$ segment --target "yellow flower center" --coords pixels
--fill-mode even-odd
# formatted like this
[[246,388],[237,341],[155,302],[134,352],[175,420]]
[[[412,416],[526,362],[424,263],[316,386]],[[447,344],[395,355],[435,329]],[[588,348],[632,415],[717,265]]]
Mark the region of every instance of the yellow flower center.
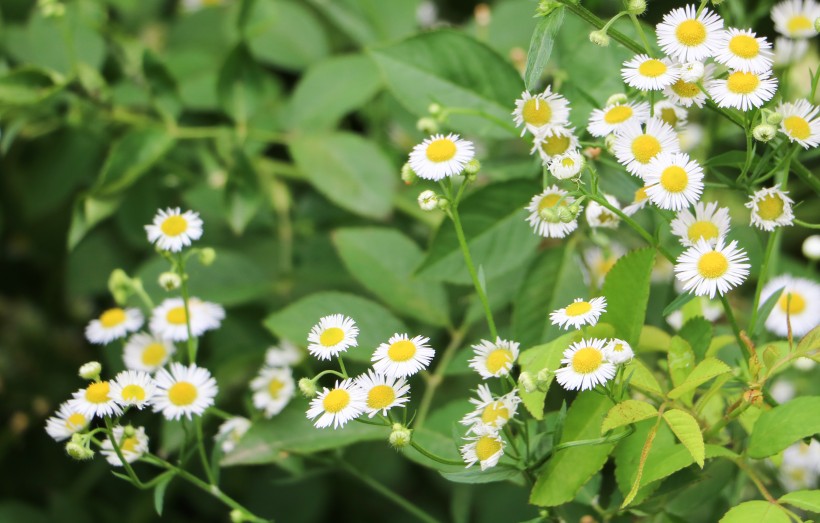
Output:
[[322,332],[319,340],[321,345],[327,347],[331,347],[336,345],[341,342],[344,338],[345,334],[341,328],[335,327],[330,327]]
[[760,80],[756,74],[748,72],[742,72],[738,71],[730,74],[727,80],[727,87],[730,92],[737,94],[748,94],[753,92],[758,87]]
[[614,266],[617,261],[617,258],[612,258],[604,259],[599,262],[596,266],[596,270],[598,274],[602,277],[606,275]]
[[643,134],[633,140],[631,149],[634,156],[637,161],[645,165],[661,151],[661,144],[654,136]]
[[806,301],[801,295],[793,291],[789,291],[782,294],[778,301],[778,305],[783,312],[790,315],[799,314],[806,308]]
[[616,343],[612,348],[613,351],[616,352],[620,352],[624,351],[625,348],[623,344],[620,343]]
[[783,121],[783,125],[790,136],[799,140],[805,140],[811,136],[811,130],[809,124],[803,117],[793,115],[786,117]]
[[534,98],[525,102],[522,112],[523,119],[526,123],[537,126],[541,126],[550,122],[552,117],[552,112],[548,102]]
[[565,312],[567,316],[575,317],[583,315],[587,313],[593,309],[590,303],[586,301],[579,301],[573,303],[566,307]]
[[784,201],[776,194],[770,194],[761,199],[758,203],[758,210],[757,214],[764,220],[771,221],[775,220],[783,214],[784,208]]
[[129,402],[135,401],[140,402],[144,401],[145,397],[145,392],[144,388],[139,385],[135,384],[129,384],[123,388],[121,393],[124,401]]
[[184,217],[177,215],[173,215],[166,218],[162,223],[160,227],[163,233],[167,236],[175,237],[187,231],[188,223]]
[[109,401],[110,384],[106,381],[96,382],[89,385],[86,390],[85,397],[88,402],[96,404],[105,403]]
[[[542,198],[539,203],[538,208],[539,212],[547,208],[552,208],[556,206],[562,197],[560,194],[549,194]],[[566,202],[564,200],[560,205],[566,206]]]
[[510,416],[509,411],[502,401],[496,401],[486,406],[481,415],[482,422],[486,424],[498,426],[499,425],[498,420],[507,421]]
[[680,44],[691,47],[702,44],[706,39],[706,29],[701,21],[694,19],[689,19],[679,24],[676,30],[676,36]]
[[486,368],[491,374],[495,374],[502,370],[507,368],[508,364],[512,363],[513,357],[512,352],[507,349],[496,349],[488,355],[486,362]]
[[86,425],[87,422],[86,417],[79,413],[72,413],[65,421],[65,427],[70,430],[77,430],[82,427]]
[[120,448],[123,453],[135,453],[138,443],[137,437],[129,437],[124,439],[120,445]]
[[662,75],[667,72],[667,67],[662,61],[655,59],[649,59],[644,62],[639,66],[638,70],[640,74],[647,77],[654,78]]
[[605,122],[612,124],[621,123],[625,121],[630,118],[633,114],[633,109],[629,106],[622,105],[614,107],[605,113],[604,118]]
[[446,138],[442,138],[433,141],[427,146],[426,155],[429,160],[436,163],[444,162],[451,159],[456,155],[457,149],[455,143],[451,140]]
[[732,53],[742,58],[748,59],[756,57],[759,53],[760,46],[756,39],[748,35],[739,34],[741,35],[733,36],[729,43],[729,48]]
[[142,363],[147,366],[151,367],[155,367],[161,364],[164,360],[166,356],[166,350],[164,344],[155,341],[144,348],[141,357]]
[[374,409],[383,409],[389,407],[394,402],[396,397],[394,389],[387,385],[381,384],[375,386],[368,391],[367,404],[368,407]]
[[413,358],[416,353],[416,347],[414,343],[408,340],[400,340],[390,345],[388,349],[388,356],[392,361],[399,362],[407,361]]
[[593,347],[585,347],[575,352],[573,356],[571,364],[574,371],[581,374],[587,374],[596,371],[601,365],[603,361],[603,356],[600,350]]
[[477,458],[482,462],[487,460],[500,451],[502,447],[500,441],[490,436],[481,436],[476,443],[475,449]]
[[660,118],[665,122],[674,128],[678,122],[678,118],[677,113],[674,108],[668,107],[662,109],[660,113]]
[[718,237],[719,233],[719,229],[712,221],[697,221],[690,226],[688,230],[688,236],[691,242],[695,243],[700,239],[710,240]]
[[337,388],[328,393],[323,400],[323,406],[325,411],[329,413],[338,413],[350,404],[350,395],[346,390]]
[[807,17],[803,15],[796,15],[789,19],[787,23],[787,28],[790,33],[800,32],[812,29],[813,25],[811,20]]
[[181,381],[174,384],[168,391],[168,397],[172,404],[176,406],[184,406],[191,405],[199,395],[197,389],[192,383]]
[[663,188],[669,192],[674,193],[682,192],[688,186],[688,177],[686,171],[680,166],[673,165],[664,169],[660,178],[660,182]]
[[718,278],[725,274],[729,266],[728,261],[722,253],[716,251],[712,251],[703,255],[698,262],[698,271],[701,276],[708,279],[713,279]]
[[700,90],[699,86],[695,83],[691,82],[686,82],[680,79],[671,85],[672,90],[681,98],[693,98],[699,94]]
[[100,316],[99,320],[103,327],[108,328],[114,327],[123,323],[126,319],[126,315],[125,311],[121,308],[113,308],[105,311]]
[[647,199],[646,187],[642,187],[635,191],[634,200],[635,203],[638,203]]
[[269,382],[268,387],[268,392],[272,398],[277,398],[280,392],[284,387],[284,383],[278,379],[274,378]]
[[546,137],[542,142],[541,147],[545,153],[551,156],[559,155],[568,150],[570,143],[570,137],[555,135]]
[[185,325],[187,317],[184,306],[179,306],[169,310],[166,315],[166,321],[173,325]]
[[575,164],[574,160],[571,158],[568,157],[563,159],[562,158],[561,165],[568,168],[573,167]]

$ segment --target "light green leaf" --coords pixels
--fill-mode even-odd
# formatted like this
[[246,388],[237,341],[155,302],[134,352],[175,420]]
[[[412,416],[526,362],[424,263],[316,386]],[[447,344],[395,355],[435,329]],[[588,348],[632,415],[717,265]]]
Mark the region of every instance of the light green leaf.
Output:
[[67,246],[68,250],[73,250],[92,228],[105,219],[112,215],[119,207],[122,200],[121,196],[117,196],[105,198],[96,198],[89,196],[87,197],[78,197],[74,204],[71,220],[67,237]]
[[688,342],[697,360],[702,360],[705,356],[712,338],[712,324],[703,317],[698,316],[687,321],[677,334]]
[[607,300],[607,310],[599,320],[615,326],[616,336],[626,341],[631,345],[637,345],[645,319],[649,293],[650,278],[655,258],[655,250],[646,248],[631,252],[619,259],[606,276],[602,291]]
[[658,411],[655,407],[647,402],[629,399],[612,407],[607,414],[603,422],[601,429],[601,435],[613,429],[657,416]]
[[629,380],[629,385],[639,390],[660,396],[664,394],[659,383],[650,370],[639,360],[636,358],[625,366],[624,374]]
[[796,353],[809,357],[815,357],[820,349],[820,326],[813,329],[802,338],[798,344],[796,351]]
[[[568,333],[546,344],[540,345],[524,351],[519,356],[519,362],[522,372],[529,372],[535,377],[539,371],[546,369],[553,372],[559,367],[563,353],[570,344],[580,338],[579,333]],[[543,391],[539,390],[528,392],[520,388],[519,393],[523,403],[534,418],[539,420],[543,419],[544,402],[549,388],[555,375],[551,372]]]
[[527,90],[534,91],[540,80],[544,69],[548,63],[552,50],[555,38],[562,24],[564,15],[564,7],[555,8],[545,16],[541,17],[532,36],[527,57],[526,69],[524,75],[525,83]]
[[705,447],[702,433],[697,421],[689,414],[684,411],[677,409],[670,409],[663,413],[663,418],[678,439],[687,449],[696,463],[703,469],[705,455]]
[[679,386],[686,378],[693,369],[695,364],[695,357],[693,352],[687,341],[678,336],[674,336],[671,341],[667,357],[670,376],[674,385]]
[[142,127],[132,129],[114,143],[109,152],[97,182],[91,193],[96,197],[109,197],[129,187],[141,177],[163,157],[174,146],[174,139],[161,127]]
[[694,368],[688,376],[675,388],[669,392],[670,399],[676,399],[693,390],[704,383],[724,373],[731,372],[731,368],[722,361],[715,358],[706,358]]
[[739,455],[728,448],[717,445],[711,444],[705,444],[705,455],[706,459],[719,458],[733,459],[737,459]]
[[636,349],[639,351],[652,351],[667,352],[671,340],[671,336],[660,328],[649,325],[644,325],[641,330],[640,337]]
[[329,46],[324,28],[312,11],[300,2],[285,0],[255,1],[248,15],[244,33],[252,54],[261,61],[292,70],[300,70],[320,60],[328,54]]
[[290,150],[296,164],[315,188],[327,198],[341,207],[364,217],[379,219],[385,218],[390,212],[399,174],[391,160],[374,142],[368,141],[356,134],[343,132],[324,134],[295,136],[290,144]]
[[381,0],[310,0],[314,5],[347,35],[363,47],[382,41],[392,41],[406,36],[416,31],[416,13],[421,0],[403,0],[399,2],[385,2]]
[[790,523],[791,520],[784,510],[784,509],[775,504],[766,501],[758,500],[753,500],[742,503],[732,508],[721,518],[719,523]]
[[320,292],[306,297],[268,316],[264,322],[265,326],[279,337],[303,345],[312,326],[316,324],[321,317],[333,314],[343,314],[352,318],[359,328],[358,347],[348,349],[343,355],[357,361],[369,362],[374,349],[389,339],[394,333],[407,333],[407,327],[387,310],[376,303],[354,295],[337,292]]
[[413,275],[413,271],[423,257],[421,249],[410,239],[393,229],[364,228],[337,229],[332,236],[333,242],[348,271],[365,287],[399,314],[406,315],[435,326],[445,326],[449,324],[447,298],[444,288],[440,283],[421,280]]
[[790,492],[779,498],[779,501],[813,513],[820,513],[820,490],[802,490],[798,491]]
[[796,441],[820,433],[820,397],[816,396],[794,398],[788,402],[762,413],[754,426],[750,439],[748,449],[748,455],[753,458],[760,459],[773,455],[783,450]]

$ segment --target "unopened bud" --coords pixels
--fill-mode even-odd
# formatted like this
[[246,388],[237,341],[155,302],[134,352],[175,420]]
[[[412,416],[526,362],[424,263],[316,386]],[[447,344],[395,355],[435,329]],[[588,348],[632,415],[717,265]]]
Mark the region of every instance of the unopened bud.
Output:
[[757,141],[764,142],[768,142],[775,138],[777,132],[777,128],[772,125],[768,124],[760,124],[755,126],[753,130],[753,136]]
[[639,15],[643,14],[646,10],[647,4],[645,0],[628,0],[626,3],[626,11],[631,15]]
[[810,236],[805,239],[802,245],[802,252],[805,257],[811,261],[815,261],[820,260],[820,235],[816,234]]
[[575,202],[568,206],[569,211],[573,214],[573,216],[577,217],[581,210],[581,207],[579,203]]
[[783,120],[783,114],[766,109],[763,110],[764,119],[765,123],[772,125],[779,125]]
[[134,437],[136,435],[136,431],[133,426],[129,424],[123,427],[123,435],[128,438],[130,437]]
[[616,139],[616,138],[614,134],[610,134],[605,137],[605,146],[607,150],[609,153],[614,155],[614,147]]
[[171,272],[164,272],[160,274],[158,279],[158,283],[160,287],[167,291],[175,290],[180,287],[182,282],[181,278],[178,274]]
[[416,124],[416,128],[420,131],[427,134],[436,134],[439,130],[439,125],[437,121],[433,118],[429,117],[423,117],[418,120]]
[[563,206],[558,209],[558,216],[559,220],[563,223],[571,223],[576,219],[576,215],[566,206]]
[[819,33],[820,33],[820,17],[814,19],[814,30]]
[[88,446],[88,439],[79,433],[75,433],[65,447],[67,454],[74,459],[80,461],[91,459],[94,455],[94,453]]
[[558,211],[556,209],[549,207],[545,207],[539,211],[539,215],[541,219],[549,223],[558,223],[559,221]]
[[605,103],[605,106],[609,106],[617,104],[624,104],[628,102],[628,98],[626,94],[622,93],[616,93],[609,96]]
[[601,30],[598,30],[590,32],[589,37],[589,41],[595,45],[602,47],[607,47],[610,43],[610,38],[605,31]]
[[314,381],[308,378],[301,378],[298,383],[299,391],[307,398],[314,398],[317,394],[317,390],[316,385]]
[[389,437],[389,444],[396,449],[400,449],[410,444],[411,438],[411,430],[396,422],[392,427],[392,431]]
[[465,166],[463,170],[464,174],[474,175],[478,173],[481,169],[481,165],[480,161],[476,159],[471,159]]
[[209,247],[207,247],[200,250],[198,255],[200,263],[204,266],[210,266],[215,261],[216,257],[216,253],[214,249]]
[[449,209],[451,205],[451,203],[449,199],[440,196],[437,201],[437,205],[440,210],[445,211]]
[[761,391],[757,389],[747,389],[743,394],[743,400],[748,403],[754,406],[760,406],[763,402],[763,395]]
[[554,0],[541,0],[537,8],[536,12],[536,16],[546,16],[556,9],[563,6],[560,3]]
[[244,523],[250,521],[244,512],[238,509],[235,509],[230,512],[230,519],[231,523]]
[[485,3],[481,3],[475,6],[474,12],[475,20],[477,25],[486,27],[490,24],[491,20],[491,11],[489,6]]
[[536,376],[536,386],[540,391],[545,392],[548,388],[552,378],[552,373],[546,368],[539,371]]
[[78,373],[81,378],[88,380],[98,380],[101,372],[102,371],[102,367],[100,363],[96,361],[92,361],[86,363],[81,366]]
[[438,204],[438,195],[434,191],[430,190],[425,190],[419,194],[418,199],[418,203],[420,208],[425,211],[431,211],[437,208]]
[[418,177],[411,167],[409,163],[405,163],[401,169],[401,177],[402,181],[404,181],[406,185],[411,185],[417,181]]
[[537,385],[534,378],[530,372],[524,371],[519,374],[519,379],[518,381],[519,385],[525,392],[530,393],[537,391]]
[[115,269],[109,277],[108,284],[108,288],[114,299],[119,305],[124,305],[128,298],[132,293],[132,281],[125,271],[121,269]]
[[437,103],[433,103],[428,106],[428,113],[433,116],[435,116],[439,115],[442,111],[442,106]]

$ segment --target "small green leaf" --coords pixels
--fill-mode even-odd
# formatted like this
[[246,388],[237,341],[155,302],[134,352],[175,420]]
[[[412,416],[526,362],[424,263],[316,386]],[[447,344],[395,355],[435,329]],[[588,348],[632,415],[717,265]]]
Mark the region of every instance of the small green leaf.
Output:
[[26,106],[40,103],[62,88],[55,81],[52,75],[45,71],[33,68],[22,68],[10,72],[0,77],[0,106]]
[[689,414],[684,411],[677,409],[671,409],[663,413],[663,418],[678,439],[687,449],[696,463],[703,469],[705,456],[705,449],[703,437],[700,427],[695,419]]
[[652,373],[642,362],[637,359],[633,359],[630,363],[625,366],[624,375],[630,379],[630,386],[642,391],[661,396],[664,394],[658,381]]
[[155,486],[153,495],[154,507],[156,512],[158,516],[162,516],[164,505],[164,500],[167,488],[174,476],[171,475],[161,481]]
[[658,411],[655,407],[647,402],[629,399],[612,407],[607,414],[603,422],[600,433],[604,434],[613,429],[657,416]]
[[687,341],[695,355],[697,361],[702,360],[705,356],[712,338],[712,324],[703,317],[698,316],[688,320],[678,333],[678,335]]
[[820,433],[820,396],[815,396],[795,398],[788,402],[762,413],[753,428],[748,447],[748,455],[753,458],[760,459],[776,454],[798,440]]
[[696,295],[692,293],[687,292],[677,296],[676,298],[665,307],[662,313],[664,317],[668,316],[696,297]]
[[631,252],[620,258],[606,276],[602,291],[607,300],[607,310],[599,321],[609,323],[615,327],[616,335],[631,345],[637,346],[641,330],[644,325],[649,294],[651,274],[655,259],[655,250],[646,248]]
[[230,52],[220,70],[218,78],[217,91],[220,104],[223,110],[237,122],[243,123],[248,121],[261,103],[264,93],[264,70],[256,63],[245,45],[241,43]]
[[139,127],[131,130],[113,144],[109,152],[97,182],[91,193],[96,197],[108,197],[128,188],[142,176],[162,158],[174,146],[174,139],[161,127]]
[[650,351],[667,352],[671,340],[671,336],[660,328],[649,325],[644,325],[641,330],[639,341],[636,349],[639,351]]
[[776,504],[760,500],[754,500],[742,503],[732,508],[720,519],[719,523],[790,523],[791,520],[783,508]]
[[790,492],[779,498],[779,501],[813,513],[820,513],[820,490],[802,490],[798,491]]
[[800,340],[796,349],[796,353],[808,357],[815,357],[820,349],[820,326],[813,329]]
[[526,67],[524,75],[525,84],[527,90],[534,91],[540,80],[544,69],[548,63],[553,46],[555,38],[562,24],[564,15],[564,7],[555,8],[545,16],[541,17],[532,35],[529,48]]
[[695,357],[693,352],[687,341],[678,336],[674,336],[671,341],[667,357],[670,376],[674,385],[677,386],[681,384],[693,369],[695,364]]
[[94,226],[110,216],[118,209],[122,201],[122,197],[118,196],[105,198],[94,198],[90,196],[88,197],[78,197],[74,204],[71,220],[67,237],[67,247],[69,251],[73,250]]
[[785,287],[778,289],[759,307],[757,317],[757,322],[754,327],[752,334],[754,335],[760,333],[765,323],[765,322],[776,305]]
[[447,480],[457,483],[474,484],[480,484],[511,480],[521,476],[522,472],[517,468],[507,465],[499,465],[483,472],[479,467],[475,467],[461,471],[455,472],[439,472]]
[[671,399],[676,399],[682,396],[686,393],[695,389],[699,386],[716,377],[732,370],[727,364],[715,358],[706,358],[694,368],[684,381],[668,393]]
[[[546,344],[536,346],[522,352],[519,357],[519,362],[522,372],[529,372],[535,377],[539,371],[546,369],[554,372],[559,366],[564,351],[573,342],[581,338],[577,333],[568,333]],[[525,406],[535,419],[543,419],[544,402],[549,388],[555,376],[551,371],[544,390],[537,390],[530,392],[520,389],[519,394]]]

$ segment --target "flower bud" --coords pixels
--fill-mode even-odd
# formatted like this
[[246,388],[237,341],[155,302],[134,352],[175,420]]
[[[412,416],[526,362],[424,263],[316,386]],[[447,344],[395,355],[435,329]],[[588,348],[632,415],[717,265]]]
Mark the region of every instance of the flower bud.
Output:
[[209,247],[201,249],[198,254],[199,262],[204,266],[210,266],[215,261],[216,257],[216,253],[214,249]]
[[550,370],[545,368],[539,371],[536,376],[536,386],[540,391],[545,392],[548,388],[551,381],[552,376]]
[[605,146],[607,150],[610,154],[614,155],[614,147],[616,139],[615,135],[614,134],[610,134],[605,137]]
[[118,304],[123,305],[132,293],[132,281],[125,271],[121,269],[115,269],[109,277],[108,284],[108,288],[114,299]]
[[475,6],[474,15],[476,23],[479,26],[485,27],[489,25],[491,21],[491,10],[489,6],[485,3],[481,3]]
[[450,200],[444,197],[440,196],[438,198],[437,205],[440,210],[445,211],[449,209],[451,205],[451,204]]
[[754,406],[760,406],[763,402],[764,399],[761,391],[757,389],[747,389],[743,394],[743,400],[748,403]]
[[123,434],[126,438],[133,437],[135,436],[136,432],[136,431],[133,426],[129,424],[123,427]]
[[645,0],[628,0],[626,3],[626,11],[631,15],[639,15],[643,14],[646,10],[647,4]]
[[433,103],[428,106],[428,113],[433,116],[437,116],[441,113],[443,109],[441,105],[437,103]]
[[558,216],[559,220],[563,223],[569,223],[573,222],[576,218],[576,214],[572,213],[572,212],[569,208],[565,206],[561,206],[558,210]]
[[572,204],[568,206],[568,210],[572,213],[574,217],[577,217],[581,210],[581,205],[577,202],[573,202]]
[[416,128],[420,131],[427,134],[436,134],[439,130],[439,125],[437,121],[433,118],[429,117],[423,117],[418,120],[416,124]]
[[[560,3],[554,0],[541,0],[537,8],[536,12],[536,16],[546,16],[556,9],[563,6]],[[577,1],[573,0],[572,4],[573,3],[577,3]]]
[[301,378],[298,383],[299,391],[307,398],[314,398],[317,394],[317,390],[316,385],[314,381],[308,378]]
[[164,272],[159,275],[158,282],[159,286],[167,291],[175,290],[180,287],[182,282],[181,277],[177,274],[173,272]]
[[230,519],[231,523],[245,523],[249,520],[244,512],[238,509],[235,509],[230,512]]
[[409,163],[405,163],[401,169],[401,178],[405,183],[407,185],[411,185],[417,181],[418,177],[411,167]]
[[558,211],[555,208],[545,207],[539,211],[539,216],[545,221],[549,223],[558,223],[559,221]]
[[92,361],[86,363],[81,366],[78,373],[81,378],[88,380],[98,380],[101,372],[102,371],[102,367],[100,363],[96,361]]
[[783,115],[780,113],[772,111],[767,109],[763,109],[763,113],[766,123],[772,125],[779,125],[783,120]]
[[411,430],[396,422],[392,427],[392,431],[389,437],[389,442],[391,446],[398,450],[410,444],[411,438]]
[[476,159],[471,159],[465,166],[463,170],[464,174],[474,175],[478,173],[481,169],[481,165],[480,161]]
[[805,239],[802,245],[802,252],[805,257],[810,260],[815,261],[820,260],[820,235],[816,234],[810,236]]
[[604,105],[607,106],[618,104],[624,104],[628,102],[628,98],[626,94],[622,93],[616,93],[609,96]]
[[820,17],[814,19],[814,30],[819,33],[820,33]]
[[598,30],[590,32],[589,37],[589,41],[595,45],[602,47],[607,47],[610,43],[610,38],[605,31],[601,30]]
[[519,379],[518,381],[519,385],[525,392],[530,393],[537,391],[537,386],[536,382],[534,378],[530,372],[524,371],[519,374]]
[[420,208],[425,211],[431,211],[437,208],[438,204],[438,195],[434,191],[430,190],[426,190],[421,192],[418,196],[418,203]]
[[773,125],[765,124],[760,124],[755,126],[753,130],[753,137],[758,141],[766,143],[770,141],[776,136],[777,130]]
[[67,454],[74,459],[80,461],[91,459],[94,455],[94,452],[88,446],[88,438],[78,433],[72,435],[70,440],[65,447]]
[[701,62],[696,61],[683,64],[681,71],[681,79],[685,82],[693,83],[699,81],[703,78],[705,70],[704,64]]

